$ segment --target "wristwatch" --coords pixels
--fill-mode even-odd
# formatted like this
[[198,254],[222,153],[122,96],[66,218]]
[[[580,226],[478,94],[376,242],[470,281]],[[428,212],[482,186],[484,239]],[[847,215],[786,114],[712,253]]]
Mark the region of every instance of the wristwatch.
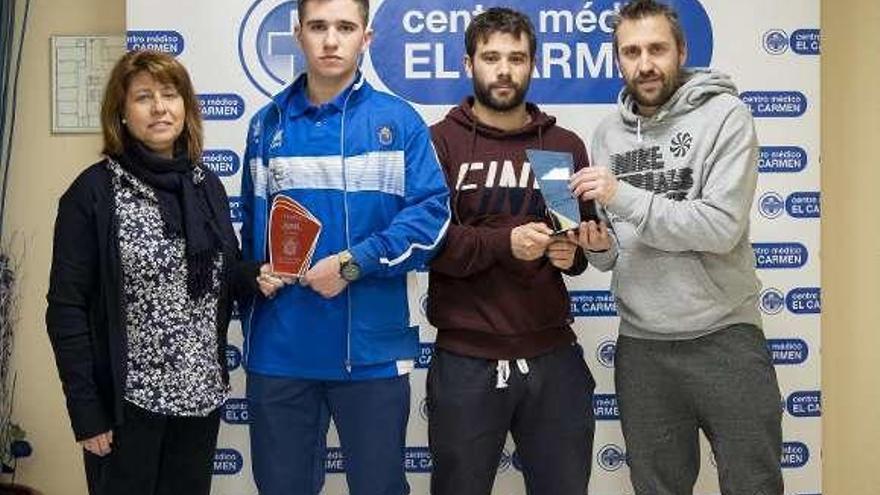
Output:
[[361,276],[361,268],[348,250],[346,250],[336,254],[340,265],[340,275],[342,279],[348,282],[356,281]]

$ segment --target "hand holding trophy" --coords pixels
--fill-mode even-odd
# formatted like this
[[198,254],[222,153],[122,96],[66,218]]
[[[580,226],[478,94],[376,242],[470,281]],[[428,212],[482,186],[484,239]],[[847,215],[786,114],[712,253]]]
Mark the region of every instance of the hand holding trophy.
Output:
[[315,250],[322,226],[320,221],[298,202],[287,196],[280,194],[274,197],[269,216],[269,263],[262,266],[257,280],[261,291],[265,296],[270,298],[286,284],[290,284],[303,277],[308,270]]

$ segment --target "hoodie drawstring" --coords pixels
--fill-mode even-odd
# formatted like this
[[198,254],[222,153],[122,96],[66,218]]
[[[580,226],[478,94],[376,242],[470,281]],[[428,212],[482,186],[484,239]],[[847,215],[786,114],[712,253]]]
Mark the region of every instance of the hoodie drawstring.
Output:
[[637,140],[640,144],[642,141],[642,137],[641,128],[642,120],[641,118],[637,118]]
[[[498,360],[496,366],[496,389],[503,389],[508,387],[508,381],[511,373],[509,360]],[[526,359],[516,359],[515,362],[519,371],[523,375],[527,375],[530,370]]]

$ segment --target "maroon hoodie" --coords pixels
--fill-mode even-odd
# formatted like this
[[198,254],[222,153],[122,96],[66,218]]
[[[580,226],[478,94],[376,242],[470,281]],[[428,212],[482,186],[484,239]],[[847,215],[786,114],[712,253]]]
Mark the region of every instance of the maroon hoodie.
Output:
[[[526,157],[525,149],[539,149],[572,153],[576,169],[589,164],[584,142],[572,132],[555,125],[555,118],[543,113],[534,104],[526,104],[532,121],[519,130],[505,131],[485,125],[477,120],[472,111],[473,97],[469,97],[432,128],[432,138],[451,191],[452,220],[444,246],[431,264],[427,313],[429,321],[438,329],[436,346],[458,354],[489,359],[514,359],[535,357],[576,339],[571,329],[570,300],[560,272],[546,257],[527,262],[512,257],[510,236],[512,228],[535,220],[549,223],[544,202]],[[586,269],[586,260],[579,248],[574,265],[566,274],[577,275]]]

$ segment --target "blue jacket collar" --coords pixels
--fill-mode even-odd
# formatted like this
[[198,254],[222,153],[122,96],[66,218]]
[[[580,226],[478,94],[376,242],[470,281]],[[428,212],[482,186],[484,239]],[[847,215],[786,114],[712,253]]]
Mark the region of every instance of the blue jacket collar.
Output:
[[[313,106],[309,101],[306,94],[307,73],[302,73],[286,88],[274,97],[273,101],[290,117],[296,117],[303,114],[308,108]],[[361,71],[357,71],[353,82],[327,104],[332,106],[341,112],[345,104],[346,99],[349,99],[349,106],[362,98],[361,97],[371,88]]]

